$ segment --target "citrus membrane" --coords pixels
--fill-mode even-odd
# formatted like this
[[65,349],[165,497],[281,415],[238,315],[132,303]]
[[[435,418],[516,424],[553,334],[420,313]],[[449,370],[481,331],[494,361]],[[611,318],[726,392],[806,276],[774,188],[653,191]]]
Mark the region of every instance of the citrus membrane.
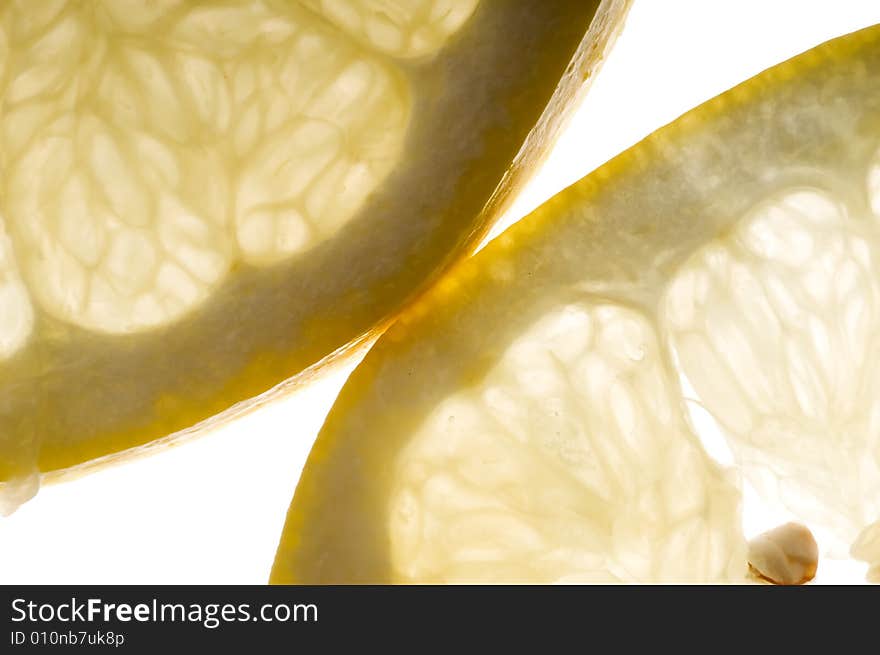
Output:
[[[556,196],[458,267],[382,336],[346,384],[317,439],[291,504],[270,580],[277,583],[461,582],[624,582],[745,581],[749,577],[737,478],[706,455],[687,415],[682,379],[726,434],[746,476],[810,527],[827,529],[858,558],[880,571],[880,235],[880,25],[826,43],[755,77],[679,118]],[[758,570],[781,581],[805,581],[816,571],[809,540],[779,530],[752,544]]]
[[11,507],[33,493],[39,473],[67,470],[172,435],[348,351],[353,344],[372,335],[447,265],[472,249],[545,150],[620,26],[628,0],[494,3],[476,0],[338,1],[47,0],[37,3],[16,0],[0,8],[0,451],[0,474]]

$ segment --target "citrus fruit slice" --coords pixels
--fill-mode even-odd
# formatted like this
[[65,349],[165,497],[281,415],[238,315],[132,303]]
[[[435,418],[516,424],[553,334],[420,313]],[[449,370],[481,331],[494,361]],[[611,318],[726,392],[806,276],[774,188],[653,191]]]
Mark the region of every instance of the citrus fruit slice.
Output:
[[[735,443],[749,448],[744,466],[813,496],[800,513],[811,528],[833,517],[849,540],[879,517],[880,450],[880,25],[829,42],[759,75],[690,112],[560,193],[459,266],[383,335],[346,384],[314,446],[293,499],[270,579],[275,583],[648,581],[745,581],[748,575],[736,480],[707,457],[687,413],[681,375]],[[772,546],[788,558],[801,544],[776,533],[753,547],[757,565],[786,579],[787,570],[768,553]],[[879,562],[877,528],[865,532],[853,552]]]
[[28,480],[18,487],[32,490],[33,474],[78,466],[180,431],[267,390],[368,337],[455,259],[470,251],[548,145],[621,23],[629,0],[494,3],[476,0],[346,1],[49,0],[38,2],[3,2],[0,27],[0,481]]

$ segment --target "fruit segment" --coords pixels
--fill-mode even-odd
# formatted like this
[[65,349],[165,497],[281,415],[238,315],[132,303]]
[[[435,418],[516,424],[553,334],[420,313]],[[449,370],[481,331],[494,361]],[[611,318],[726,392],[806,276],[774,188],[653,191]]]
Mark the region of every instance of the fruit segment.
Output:
[[850,551],[851,555],[855,558],[868,563],[870,567],[867,574],[868,580],[875,583],[880,583],[880,520],[864,528],[855,541]]
[[219,159],[198,149],[173,151],[148,133],[120,140],[114,130],[97,119],[67,115],[44,127],[19,157],[7,164],[8,191],[4,208],[11,218],[16,253],[21,260],[33,297],[47,314],[99,332],[124,333],[160,325],[177,318],[205,299],[226,273],[233,258],[233,246],[223,225],[228,182]]
[[[411,112],[410,88],[394,69],[356,49],[335,47],[331,39],[307,32],[278,45],[280,62],[243,59],[235,63],[231,73],[237,105],[241,107],[234,120],[234,148],[241,165],[236,184],[235,211],[236,236],[245,260],[256,265],[271,263],[324,241],[340,231],[399,160]],[[317,74],[316,83],[303,82]]]
[[[311,14],[292,6],[282,15],[251,1],[185,11],[183,3],[159,6],[132,4],[126,14],[112,3],[61,7],[38,36],[22,40],[10,67],[4,165],[9,190],[3,207],[12,224],[11,235],[38,304],[53,316],[99,332],[126,333],[169,323],[205,300],[222,281],[237,258],[256,265],[271,264],[331,237],[353,216],[399,158],[411,110],[408,86],[391,65],[352,44],[334,29],[318,25]],[[14,35],[27,20],[27,8],[14,6],[5,17]],[[169,37],[155,37],[159,20]],[[230,32],[236,34],[233,43],[217,41]]]
[[410,0],[406,2],[397,2],[393,0],[305,0],[305,4],[319,12],[333,23],[373,48],[398,57],[411,58],[429,55],[440,49],[448,38],[456,32],[475,10],[479,0]]
[[771,474],[767,496],[779,498],[797,514],[833,526],[845,549],[864,526],[880,515],[880,244],[880,232],[872,217],[844,193],[834,191],[836,181],[830,172],[823,175],[823,187],[784,189],[757,203],[729,234],[705,246],[688,261],[671,285],[667,300],[666,320],[681,367],[700,400],[725,429],[757,486],[767,486],[767,469]]
[[552,582],[673,582],[727,580],[745,565],[736,521],[737,499],[735,488],[707,459],[682,416],[674,377],[650,321],[632,309],[588,297],[549,312],[509,345],[479,382],[440,401],[400,454],[393,470],[394,487],[389,502],[391,572],[395,581],[462,583],[519,581]]
[[4,317],[0,324],[0,361],[11,356],[27,342],[33,328],[34,317],[29,294],[21,279],[17,264],[14,258],[14,253],[2,217],[0,217],[0,317]]
[[875,220],[880,221],[880,151],[878,151],[878,155],[870,168],[867,179],[867,185],[868,195],[870,202],[870,206],[873,212]]

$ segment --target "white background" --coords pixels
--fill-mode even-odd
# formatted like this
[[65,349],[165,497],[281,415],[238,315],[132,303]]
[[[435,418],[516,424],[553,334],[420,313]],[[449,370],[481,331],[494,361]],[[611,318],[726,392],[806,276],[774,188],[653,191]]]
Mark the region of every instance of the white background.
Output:
[[[351,367],[329,374],[310,387],[192,442],[66,483],[48,486],[10,517],[0,520],[0,583],[264,583],[267,579],[285,514],[310,445]],[[506,217],[506,226],[548,197],[688,109],[772,65],[828,39],[880,21],[880,2],[873,0],[636,0],[622,35],[584,103],[543,168]],[[786,517],[769,515],[755,498],[747,496],[744,515],[747,536],[772,526]],[[863,568],[824,560],[820,565],[820,582],[861,581]]]

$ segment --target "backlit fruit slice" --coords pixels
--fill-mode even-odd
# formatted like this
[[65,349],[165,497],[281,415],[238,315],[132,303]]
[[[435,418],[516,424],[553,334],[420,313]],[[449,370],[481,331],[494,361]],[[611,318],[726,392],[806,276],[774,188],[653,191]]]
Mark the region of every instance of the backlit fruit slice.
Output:
[[37,473],[57,472],[131,449],[189,427],[340,355],[382,329],[387,321],[451,263],[472,249],[552,141],[568,106],[576,99],[621,25],[629,0],[489,1],[267,0],[11,0],[0,7],[0,476],[14,505],[16,489],[32,492]]
[[[555,197],[458,267],[380,339],[345,386],[310,455],[288,515],[271,578],[276,583],[379,582],[746,581],[748,572],[736,484],[705,455],[686,415],[680,375],[685,374],[703,403],[740,447],[747,470],[763,472],[805,502],[793,504],[810,527],[839,526],[848,541],[873,522],[852,551],[880,563],[878,508],[880,501],[880,223],[878,188],[880,145],[880,25],[830,42],[758,76],[681,117]],[[756,546],[756,564],[781,573],[765,556]]]

